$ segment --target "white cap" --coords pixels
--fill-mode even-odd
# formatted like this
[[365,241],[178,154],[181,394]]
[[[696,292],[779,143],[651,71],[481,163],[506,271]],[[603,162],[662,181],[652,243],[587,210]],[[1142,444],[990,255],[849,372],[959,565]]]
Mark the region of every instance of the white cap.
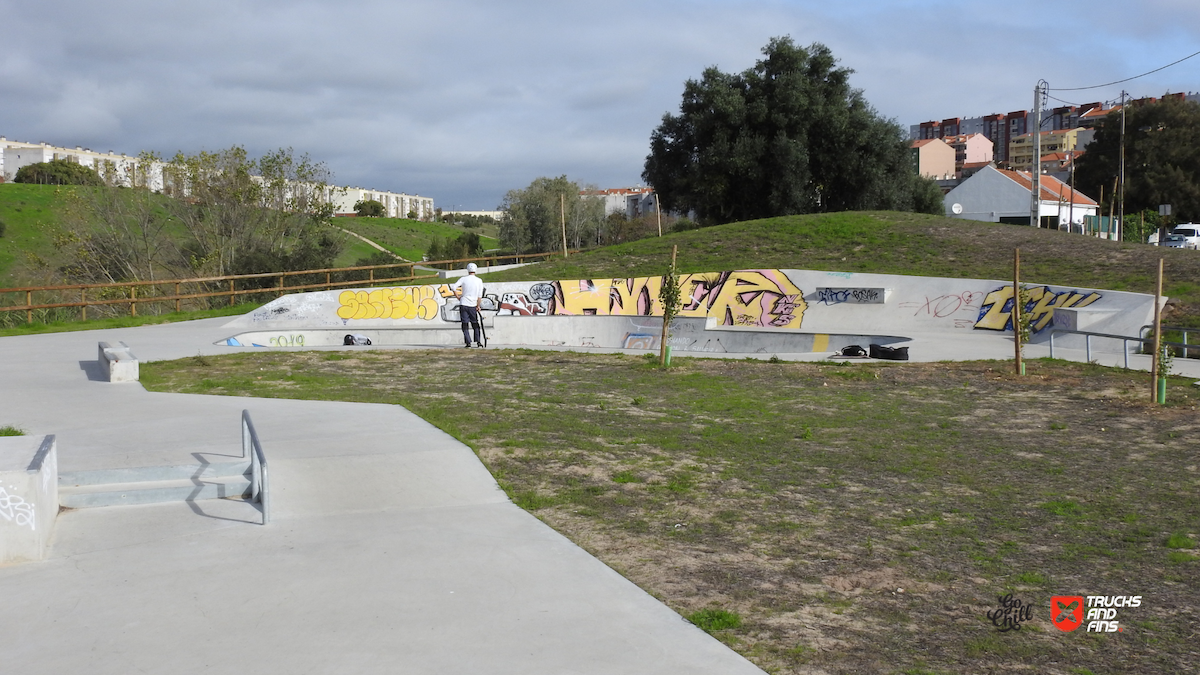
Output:
[[476,264],[474,263],[469,263],[466,268],[469,274],[470,273],[475,273],[478,269]]

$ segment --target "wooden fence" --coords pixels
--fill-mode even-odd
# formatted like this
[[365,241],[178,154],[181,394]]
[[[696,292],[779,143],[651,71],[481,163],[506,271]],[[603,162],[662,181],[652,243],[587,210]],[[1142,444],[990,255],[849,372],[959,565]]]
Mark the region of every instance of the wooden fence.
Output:
[[[34,310],[79,308],[81,320],[88,321],[88,307],[129,305],[129,316],[137,316],[139,304],[170,304],[176,312],[182,311],[184,302],[213,298],[228,297],[229,306],[235,306],[239,296],[270,294],[278,297],[291,292],[411,281],[438,278],[436,274],[417,274],[419,267],[460,267],[472,261],[481,266],[531,262],[561,256],[562,252],[514,255],[516,254],[439,261],[394,263],[375,265],[182,279],[76,284],[30,287],[0,288],[0,313],[25,311],[27,323],[32,323]],[[289,278],[299,283],[287,284]]]

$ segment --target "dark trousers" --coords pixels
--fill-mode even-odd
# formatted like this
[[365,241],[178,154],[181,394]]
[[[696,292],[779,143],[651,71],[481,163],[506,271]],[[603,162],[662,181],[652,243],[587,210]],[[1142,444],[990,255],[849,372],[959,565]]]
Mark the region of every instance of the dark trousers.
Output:
[[459,309],[462,331],[465,343],[469,345],[473,343],[468,332],[468,323],[473,327],[474,343],[481,344],[480,327],[480,319],[477,307],[460,306]]

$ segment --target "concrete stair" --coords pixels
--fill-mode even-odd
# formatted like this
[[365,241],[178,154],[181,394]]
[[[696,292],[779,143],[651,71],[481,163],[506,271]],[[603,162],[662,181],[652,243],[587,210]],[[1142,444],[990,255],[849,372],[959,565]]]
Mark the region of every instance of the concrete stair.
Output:
[[249,495],[251,486],[249,459],[229,462],[208,463],[174,466],[125,468],[74,472],[65,472],[59,475],[59,504],[65,508],[79,508],[217,499],[244,499]]

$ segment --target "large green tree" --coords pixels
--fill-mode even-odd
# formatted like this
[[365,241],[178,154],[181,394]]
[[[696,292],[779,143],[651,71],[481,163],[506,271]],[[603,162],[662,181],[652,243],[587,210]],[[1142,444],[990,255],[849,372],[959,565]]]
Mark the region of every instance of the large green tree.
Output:
[[[1146,209],[1155,209],[1162,204],[1171,204],[1174,222],[1200,221],[1200,103],[1168,98],[1159,102],[1131,105],[1126,108],[1125,155],[1126,166],[1125,213],[1130,214]],[[1076,184],[1084,193],[1094,197],[1100,194],[1111,195],[1119,170],[1121,135],[1121,117],[1119,112],[1103,118],[1096,128],[1096,134],[1083,155],[1076,161]]]
[[[700,80],[686,81],[679,115],[666,114],[651,136],[651,148],[642,176],[657,190],[664,210],[695,213],[702,222],[717,223],[781,215],[861,209],[913,209],[915,192],[925,196],[929,191],[915,173],[905,134],[897,124],[881,117],[849,83],[850,69],[840,68],[830,50],[821,43],[799,48],[789,37],[773,38],[762,51],[765,57],[741,74],[724,73],[712,66],[704,71]],[[925,210],[932,210],[929,198],[917,200]]]

